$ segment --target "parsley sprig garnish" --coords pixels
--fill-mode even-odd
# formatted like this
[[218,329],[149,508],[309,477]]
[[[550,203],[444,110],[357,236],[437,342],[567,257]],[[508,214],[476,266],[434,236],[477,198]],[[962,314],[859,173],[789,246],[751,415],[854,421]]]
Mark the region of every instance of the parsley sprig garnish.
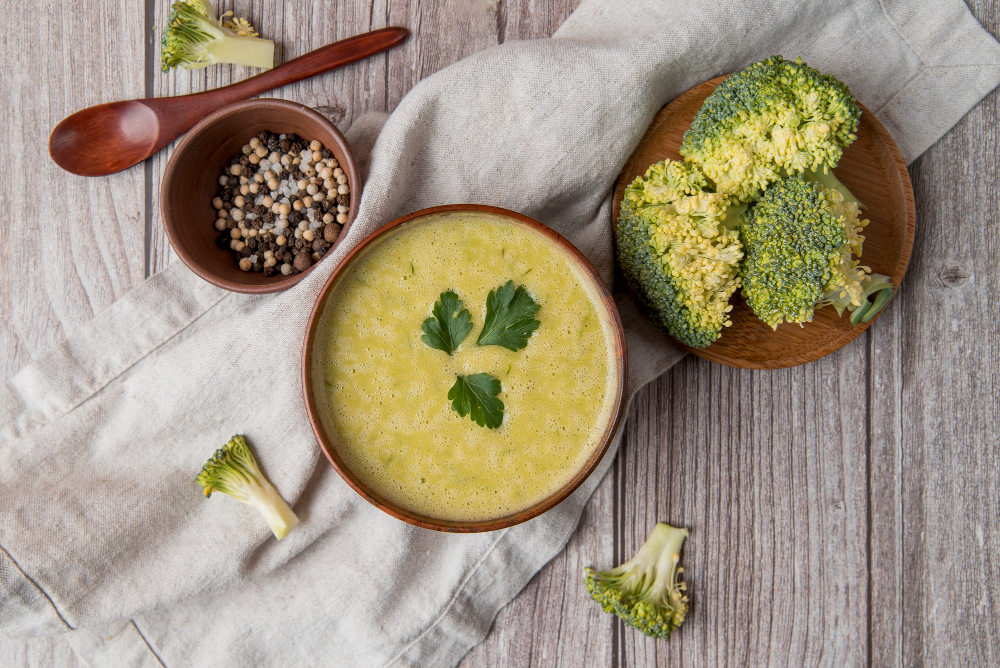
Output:
[[449,290],[440,294],[440,300],[435,302],[432,312],[433,316],[428,318],[423,322],[422,329],[424,334],[421,338],[429,347],[441,350],[451,355],[468,335],[472,328],[470,312],[463,307],[463,303],[453,291]]
[[515,287],[512,280],[490,292],[487,298],[485,322],[476,345],[499,345],[514,352],[525,347],[532,332],[539,327],[540,322],[534,318],[540,307],[522,286]]
[[[540,307],[522,286],[514,286],[512,280],[488,293],[483,329],[477,341],[479,346],[496,345],[515,352],[526,347],[528,340],[541,323],[534,318]],[[454,410],[462,417],[469,415],[480,426],[496,429],[503,423],[504,405],[498,396],[502,389],[500,381],[488,373],[478,373],[470,376],[458,375],[447,396]],[[442,293],[432,309],[432,317],[427,318],[421,326],[424,334],[421,338],[429,346],[451,355],[468,335],[472,328],[470,313],[454,291],[449,290]]]
[[452,402],[452,408],[462,417],[471,414],[471,419],[479,425],[494,429],[499,427],[503,421],[504,405],[497,397],[501,390],[501,382],[486,372],[467,376],[458,375],[455,383],[450,390],[447,396]]

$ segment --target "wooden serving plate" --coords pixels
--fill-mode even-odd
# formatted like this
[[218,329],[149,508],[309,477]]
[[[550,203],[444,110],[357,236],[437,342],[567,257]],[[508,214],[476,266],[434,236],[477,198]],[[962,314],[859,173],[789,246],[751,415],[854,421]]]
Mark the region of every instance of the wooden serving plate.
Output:
[[[898,148],[886,129],[870,111],[859,102],[862,113],[856,139],[846,150],[834,173],[866,207],[860,214],[871,221],[864,232],[866,238],[861,263],[870,267],[873,272],[889,275],[897,292],[909,261],[915,232],[915,205],[909,175]],[[738,291],[733,296],[732,326],[724,329],[719,339],[705,349],[683,348],[703,358],[738,368],[771,369],[790,367],[816,360],[844,346],[866,329],[878,316],[868,323],[851,326],[847,311],[841,319],[832,307],[817,309],[812,322],[799,326],[786,322],[774,330],[754,315]],[[658,113],[618,177],[613,199],[612,226],[616,228],[624,188],[651,165],[666,158],[681,160],[678,150],[685,132],[705,99],[726,77],[721,76],[698,85],[679,96]]]

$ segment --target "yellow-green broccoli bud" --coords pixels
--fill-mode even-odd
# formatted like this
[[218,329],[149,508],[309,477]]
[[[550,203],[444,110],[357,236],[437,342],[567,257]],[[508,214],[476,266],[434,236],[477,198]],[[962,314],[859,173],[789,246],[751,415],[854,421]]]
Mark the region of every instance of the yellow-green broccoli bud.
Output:
[[173,3],[166,27],[163,32],[161,43],[161,69],[165,72],[178,66],[190,69],[203,68],[215,63],[227,63],[267,69],[274,66],[274,45],[272,41],[260,38],[249,22],[241,18],[225,20],[233,13],[228,11],[216,20],[211,5],[201,0],[178,0]]
[[688,534],[688,530],[675,528],[663,523],[658,523],[643,546],[631,560],[611,570],[598,572],[587,567],[585,581],[588,592],[604,611],[618,616],[626,624],[651,637],[667,639],[684,622],[688,609],[688,599],[685,593],[686,585],[677,579],[684,569],[678,566],[680,551]]
[[[814,180],[809,174],[789,177],[772,185],[756,203],[743,215],[740,233],[745,255],[741,264],[744,297],[757,316],[773,328],[784,321],[799,323],[811,321],[816,308],[831,304],[842,314],[845,309],[852,312],[851,323],[867,322],[887,303],[892,294],[892,284],[888,277],[871,273],[871,269],[859,264],[864,238],[862,232],[869,221],[859,218],[856,200],[831,174],[823,179],[830,187]],[[867,300],[875,292],[880,293],[873,304]]]
[[775,55],[731,75],[709,95],[684,136],[680,152],[685,159],[699,165],[719,193],[742,203],[755,198],[772,183],[787,174],[811,170],[826,170],[836,166],[845,148],[854,140],[861,112],[848,87],[832,76],[821,74],[798,59],[790,61]]
[[204,488],[205,497],[210,497],[213,492],[220,492],[255,507],[265,519],[277,539],[282,539],[298,522],[298,518],[262,473],[243,436],[237,435],[232,437],[226,446],[216,451],[203,468],[195,480]]
[[707,182],[700,170],[692,164],[667,160],[653,165],[626,189],[621,206],[617,230],[618,259],[627,283],[652,321],[677,340],[691,347],[705,347],[715,341],[723,328],[730,325],[730,297],[740,285],[738,266],[742,253],[738,232],[734,229],[745,206],[730,206],[725,197],[705,190]]

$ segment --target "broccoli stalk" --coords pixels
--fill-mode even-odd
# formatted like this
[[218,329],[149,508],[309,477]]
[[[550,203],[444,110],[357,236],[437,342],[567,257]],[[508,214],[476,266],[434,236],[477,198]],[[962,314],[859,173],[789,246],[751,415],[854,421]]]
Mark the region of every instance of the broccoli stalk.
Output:
[[173,3],[167,25],[162,35],[161,52],[161,68],[164,72],[179,66],[188,69],[199,69],[218,63],[228,63],[266,69],[272,68],[274,63],[274,45],[272,41],[260,38],[250,24],[244,19],[223,20],[233,12],[227,12],[216,20],[211,5],[201,0],[178,0]]
[[686,529],[675,528],[658,522],[646,542],[632,559],[612,570],[596,572],[591,568],[586,568],[586,587],[591,596],[605,611],[616,615],[626,624],[651,637],[669,639],[671,633],[683,623],[688,610],[685,584],[677,579],[684,569],[678,566],[679,553],[688,534]]
[[214,491],[229,495],[237,500],[254,506],[264,518],[277,539],[282,539],[299,521],[295,514],[261,472],[256,461],[243,436],[237,435],[232,437],[225,447],[217,450],[205,465],[196,480],[204,489],[205,496],[209,498]]

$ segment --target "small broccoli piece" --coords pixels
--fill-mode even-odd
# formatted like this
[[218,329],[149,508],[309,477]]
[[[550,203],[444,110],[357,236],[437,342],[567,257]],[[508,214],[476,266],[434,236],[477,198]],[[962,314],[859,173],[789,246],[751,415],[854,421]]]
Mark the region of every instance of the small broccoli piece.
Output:
[[751,200],[786,173],[829,169],[836,166],[845,148],[853,142],[861,113],[848,87],[832,76],[821,74],[797,58],[793,62],[774,55],[729,76],[707,98],[683,138],[680,153],[687,160],[698,164],[715,186],[716,191],[739,202]]
[[[815,308],[832,304],[842,316],[845,309],[852,312],[851,323],[868,322],[891,299],[893,287],[889,277],[871,273],[870,268],[858,265],[865,237],[861,233],[869,221],[859,218],[856,198],[830,174],[818,181],[807,175],[795,175],[773,184],[743,216],[739,232],[745,254],[741,264],[743,295],[754,312],[774,329],[783,321],[802,323],[812,320]],[[873,304],[867,299],[876,292],[880,293]]]
[[228,11],[217,20],[210,4],[201,0],[178,0],[173,3],[167,25],[163,32],[161,46],[161,68],[164,72],[179,66],[188,69],[199,69],[218,63],[228,63],[266,69],[272,68],[274,63],[274,45],[272,41],[260,38],[250,24],[243,18],[224,20],[233,13]]
[[265,519],[277,539],[282,539],[299,521],[295,514],[261,472],[256,461],[243,436],[237,435],[232,437],[226,446],[216,451],[203,468],[195,480],[204,488],[205,497],[210,497],[213,492],[217,491],[255,507]]
[[685,529],[678,529],[663,523],[658,523],[644,545],[632,559],[612,570],[596,572],[591,568],[586,569],[586,587],[591,596],[606,612],[615,614],[626,624],[651,637],[667,639],[684,622],[688,609],[688,598],[684,593],[687,585],[677,579],[684,569],[678,566],[680,550],[689,532]]
[[626,188],[621,206],[617,230],[618,259],[627,283],[652,321],[675,339],[691,347],[706,347],[717,339],[723,327],[729,326],[729,298],[741,284],[737,272],[742,249],[735,227],[745,206],[730,206],[726,198],[706,190],[707,181],[703,173],[693,164],[667,160],[655,164]]

